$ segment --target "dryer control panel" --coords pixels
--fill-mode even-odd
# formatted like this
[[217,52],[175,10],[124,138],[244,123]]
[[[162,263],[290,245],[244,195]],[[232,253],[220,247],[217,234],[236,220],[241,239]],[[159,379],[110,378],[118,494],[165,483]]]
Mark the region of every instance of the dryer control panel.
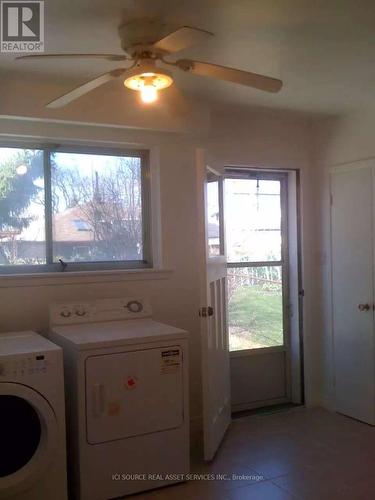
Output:
[[148,300],[143,298],[125,297],[124,298],[108,299],[102,299],[90,301],[83,301],[56,303],[50,305],[50,323],[53,325],[67,325],[85,323],[143,318],[151,317],[152,313],[150,305]]

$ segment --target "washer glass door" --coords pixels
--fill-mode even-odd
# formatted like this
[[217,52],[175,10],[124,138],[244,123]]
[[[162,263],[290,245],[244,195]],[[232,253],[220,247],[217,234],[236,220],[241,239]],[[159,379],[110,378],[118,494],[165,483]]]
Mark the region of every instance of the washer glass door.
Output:
[[12,383],[0,383],[0,498],[5,493],[10,495],[27,488],[40,477],[41,473],[45,470],[53,457],[56,449],[58,431],[56,418],[53,410],[45,398],[34,390],[22,384]]
[[15,473],[29,462],[37,450],[40,443],[42,428],[39,416],[34,407],[26,400],[17,396],[9,395],[0,395],[0,432],[1,452],[2,458],[0,461],[0,478]]

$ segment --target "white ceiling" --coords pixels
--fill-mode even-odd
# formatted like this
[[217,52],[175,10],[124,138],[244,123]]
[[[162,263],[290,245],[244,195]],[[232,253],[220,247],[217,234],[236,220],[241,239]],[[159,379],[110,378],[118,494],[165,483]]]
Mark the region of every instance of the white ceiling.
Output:
[[[190,49],[177,55],[221,64],[265,74],[283,79],[284,86],[280,94],[272,95],[236,85],[177,72],[175,81],[179,91],[190,99],[199,96],[215,102],[234,103],[249,106],[262,106],[295,110],[312,113],[339,113],[373,105],[375,94],[374,88],[375,76],[375,2],[367,0],[142,0],[46,0],[45,5],[46,28],[45,40],[46,52],[121,52],[117,29],[122,22],[141,16],[158,17],[175,28],[186,24],[214,32],[215,37],[207,43]],[[0,66],[3,76],[0,87],[6,85],[7,79],[22,74],[22,81],[42,78],[49,82],[63,83],[67,91],[77,82],[82,82],[119,64],[102,61],[14,61],[14,55],[0,54]],[[105,86],[99,91],[105,100]]]

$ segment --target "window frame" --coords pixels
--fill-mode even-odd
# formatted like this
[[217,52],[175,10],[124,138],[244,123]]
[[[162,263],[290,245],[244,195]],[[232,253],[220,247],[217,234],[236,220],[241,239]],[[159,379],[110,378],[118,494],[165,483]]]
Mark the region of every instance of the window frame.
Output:
[[[0,148],[11,148],[41,150],[43,154],[44,185],[45,207],[44,213],[45,219],[45,240],[46,264],[24,265],[8,265],[0,266],[0,276],[16,274],[66,273],[84,271],[99,271],[149,269],[153,267],[152,251],[151,198],[150,150],[142,149],[85,145],[83,144],[76,145],[69,143],[58,144],[52,143],[0,141]],[[110,156],[116,156],[140,158],[141,166],[141,188],[142,238],[143,260],[112,261],[68,262],[65,268],[58,262],[53,261],[52,195],[51,162],[51,152],[56,152]]]
[[[225,230],[224,223],[225,225],[224,216],[224,179],[222,175],[210,167],[208,165],[206,168],[206,198],[205,202],[207,205],[209,196],[208,191],[208,186],[210,183],[217,182],[218,184],[218,191],[219,229],[219,253],[216,255],[210,253],[210,248],[209,237],[207,236],[207,245],[206,252],[208,260],[215,259],[222,257],[226,255]],[[206,205],[206,211],[208,214],[208,208]],[[208,226],[207,227],[207,234],[208,236]]]

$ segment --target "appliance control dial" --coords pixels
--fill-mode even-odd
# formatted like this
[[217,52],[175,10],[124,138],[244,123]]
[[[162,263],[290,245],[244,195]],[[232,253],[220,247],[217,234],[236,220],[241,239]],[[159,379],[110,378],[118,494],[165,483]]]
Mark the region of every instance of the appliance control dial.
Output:
[[72,313],[71,312],[68,308],[63,308],[60,312],[60,316],[64,318],[66,318],[70,317]]
[[129,312],[136,313],[142,312],[143,308],[143,304],[139,301],[135,300],[132,300],[127,303],[125,307],[127,308]]
[[76,311],[75,309],[75,314],[80,317],[82,317],[86,316],[87,312],[84,307],[77,307]]

